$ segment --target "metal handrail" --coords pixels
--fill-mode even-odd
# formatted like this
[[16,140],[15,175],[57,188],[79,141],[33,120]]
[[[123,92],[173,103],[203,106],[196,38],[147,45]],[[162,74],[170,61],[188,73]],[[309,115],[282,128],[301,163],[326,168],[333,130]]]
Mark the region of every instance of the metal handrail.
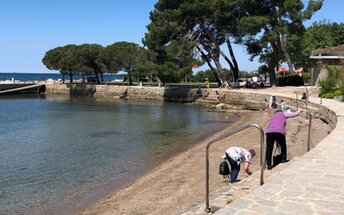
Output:
[[[306,89],[306,99],[305,104],[306,110],[308,110],[308,106],[309,96],[309,92],[307,87],[306,86],[302,86]],[[296,110],[298,110],[298,94],[296,91]]]
[[312,114],[307,110],[303,110],[300,112],[306,112],[308,116],[309,122],[308,129],[308,133],[307,148],[307,152],[311,151],[310,150],[310,138],[312,119]]
[[214,139],[209,142],[208,143],[206,147],[206,195],[205,212],[209,213],[210,211],[211,213],[211,208],[209,208],[209,151],[210,145],[239,132],[248,128],[253,127],[257,128],[260,132],[260,139],[261,143],[260,158],[261,171],[260,180],[260,185],[263,185],[264,181],[263,182],[264,177],[265,163],[266,163],[265,158],[265,150],[264,152],[265,147],[263,147],[264,141],[264,132],[261,126],[257,124],[250,124],[239,128],[233,131],[227,132],[224,134]]
[[[309,97],[313,94],[311,94],[309,93],[309,89],[305,86],[303,86],[306,90],[306,96],[307,94],[306,102],[305,107],[306,105],[306,110],[308,110]],[[296,110],[298,110],[298,92],[296,92]],[[322,98],[323,97],[319,96],[320,100],[319,104],[322,105]],[[316,89],[321,89],[321,87],[316,87]]]

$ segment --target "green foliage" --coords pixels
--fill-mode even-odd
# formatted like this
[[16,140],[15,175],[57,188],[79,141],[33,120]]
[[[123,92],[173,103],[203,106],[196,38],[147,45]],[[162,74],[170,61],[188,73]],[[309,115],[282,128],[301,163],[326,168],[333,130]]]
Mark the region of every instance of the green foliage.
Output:
[[312,62],[309,58],[312,52],[318,49],[327,48],[339,45],[344,43],[344,23],[331,23],[323,21],[324,22],[316,22],[311,26],[307,29],[303,30],[296,34],[289,35],[286,44],[287,48],[291,54],[291,57],[293,62],[297,68],[303,66],[305,70],[309,70],[312,66]]
[[268,73],[268,67],[265,65],[261,65],[260,67],[259,65],[258,72],[260,74],[264,74]]
[[[247,47],[248,53],[253,57],[260,56],[259,61],[267,64],[270,77],[270,81],[273,86],[275,83],[275,74],[274,69],[277,64],[286,61],[289,52],[286,52],[283,46],[285,38],[291,35],[302,35],[303,25],[303,21],[310,19],[313,13],[321,8],[323,0],[319,0],[309,1],[306,10],[301,0],[275,1],[271,0],[263,1],[248,1],[241,1],[241,7],[249,16],[242,18],[239,23],[239,28],[240,32],[243,36],[243,42]],[[293,38],[293,41],[299,41],[299,38]]]
[[61,70],[60,62],[62,57],[63,52],[63,48],[62,47],[58,47],[53,49],[52,49],[46,52],[44,58],[43,56],[42,63],[50,70]]
[[195,82],[204,82],[206,78],[211,82],[216,82],[216,78],[213,71],[209,70],[205,70],[207,71],[201,71],[196,74],[192,75],[192,80]]
[[304,85],[304,81],[303,78],[298,75],[294,75],[290,76],[284,77],[279,77],[278,80],[279,86],[302,86]]
[[326,66],[328,73],[327,77],[323,80],[320,81],[319,84],[321,86],[321,90],[320,95],[323,97],[328,98],[341,95],[344,99],[344,67],[342,66]]
[[177,65],[171,62],[167,62],[161,65],[158,65],[157,70],[157,74],[156,74],[164,83],[169,82],[175,83],[181,81],[183,77],[182,78],[178,72],[178,68]]
[[145,50],[137,44],[124,41],[120,41],[122,42],[117,42],[107,46],[101,54],[101,61],[103,65],[105,65],[108,71],[116,72],[123,71],[127,72],[129,85],[132,85],[132,75],[140,65],[142,62],[142,58],[146,56],[141,52],[145,52]]
[[335,97],[333,93],[331,92],[327,92],[323,94],[320,96],[324,98],[333,99]]
[[99,59],[102,52],[104,48],[100,45],[96,44],[84,44],[76,47],[77,57],[77,66],[76,70],[80,73],[84,75],[88,75],[95,74],[97,79],[98,84],[99,83],[99,79],[98,74],[102,73],[102,66],[103,65],[99,64]]
[[69,74],[71,83],[73,81],[72,76],[75,74],[89,75],[93,73],[97,74],[101,72],[101,67],[97,63],[98,58],[103,48],[102,46],[95,44],[85,44],[81,45],[67,45],[62,47],[58,47],[47,51],[45,55],[42,60],[43,64],[50,70],[58,70],[62,74]]
[[[202,0],[198,1],[182,0],[175,1],[165,0],[159,0],[150,15],[151,23],[147,26],[148,32],[145,36],[143,43],[151,50],[157,53],[156,63],[159,64],[171,63],[172,62],[178,65],[180,71],[185,73],[185,66],[191,68],[190,62],[199,61],[206,62],[213,62],[217,68],[218,77],[224,82],[226,77],[223,72],[220,60],[220,56],[222,56],[237,76],[238,71],[238,67],[232,48],[230,37],[237,34],[237,19],[240,17],[238,13],[233,13],[237,3],[240,3],[226,0]],[[225,56],[227,52],[221,50],[225,42],[229,51],[229,56]],[[176,58],[175,52],[181,53],[181,58]]]
[[302,72],[302,76],[305,83],[310,83],[311,79],[311,73],[309,72]]
[[336,89],[333,93],[334,96],[339,96],[344,94],[342,93],[344,93],[342,89]]
[[211,70],[207,70],[205,71],[201,71],[193,75],[192,76],[192,80],[195,82],[204,82],[207,77],[211,83],[212,82],[213,82],[215,78]]
[[62,47],[58,47],[47,51],[42,60],[43,64],[50,70],[58,70],[63,74],[69,74],[72,82],[72,77],[74,74],[89,75],[95,74],[98,83],[99,81],[99,73],[102,77],[103,72],[111,73],[115,73],[120,71],[124,71],[128,73],[128,78],[129,84],[132,84],[131,74],[135,72],[137,76],[141,76],[138,73],[148,74],[149,72],[154,70],[156,66],[152,62],[153,55],[149,52],[136,44],[127,42],[118,42],[104,48],[100,45],[96,44],[68,45]]

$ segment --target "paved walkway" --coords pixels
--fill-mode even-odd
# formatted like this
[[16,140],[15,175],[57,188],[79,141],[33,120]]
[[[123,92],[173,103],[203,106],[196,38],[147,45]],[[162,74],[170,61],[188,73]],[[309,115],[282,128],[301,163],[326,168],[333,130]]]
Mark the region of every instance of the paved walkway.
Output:
[[[249,194],[241,198],[237,199],[215,213],[217,215],[240,214],[340,214],[344,214],[344,103],[333,100],[323,99],[321,104],[337,113],[337,125],[330,135],[320,142],[317,146],[283,170],[270,178],[265,184]],[[289,89],[284,90],[281,88],[267,88],[269,89],[255,91],[255,93],[273,94],[279,96],[283,96],[295,98],[295,93]],[[320,98],[310,96],[310,101],[319,104]]]

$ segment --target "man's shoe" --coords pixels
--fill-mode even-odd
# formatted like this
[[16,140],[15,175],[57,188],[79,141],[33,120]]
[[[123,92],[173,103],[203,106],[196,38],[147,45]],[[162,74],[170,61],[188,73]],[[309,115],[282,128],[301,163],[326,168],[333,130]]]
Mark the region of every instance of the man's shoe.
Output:
[[272,168],[271,164],[270,166],[269,164],[267,167],[268,170],[271,170]]
[[285,163],[290,161],[289,160],[282,160],[281,163]]

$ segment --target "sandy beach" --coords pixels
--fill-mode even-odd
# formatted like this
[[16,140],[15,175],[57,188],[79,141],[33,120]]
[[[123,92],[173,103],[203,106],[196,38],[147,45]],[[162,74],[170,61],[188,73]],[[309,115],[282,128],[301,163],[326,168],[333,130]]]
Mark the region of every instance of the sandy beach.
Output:
[[[88,208],[80,213],[80,215],[105,215],[124,214],[128,215],[151,214],[181,214],[187,211],[194,211],[204,204],[205,196],[205,146],[212,139],[226,132],[250,123],[260,124],[265,131],[271,113],[264,111],[260,112],[254,112],[244,113],[241,119],[233,123],[225,129],[204,140],[192,148],[168,160],[142,177],[108,196],[96,202]],[[231,190],[231,194],[226,201],[231,201],[255,189],[259,186],[260,168],[259,164],[260,158],[260,134],[256,128],[250,128],[212,145],[210,149],[210,202],[221,191]],[[249,177],[242,170],[237,178],[241,181],[232,185],[228,185],[228,181],[218,174],[218,165],[222,160],[222,156],[226,148],[231,146],[240,146],[248,149],[251,148],[256,149],[257,155],[253,160],[251,167],[253,174]],[[270,171],[265,171],[265,180],[267,181],[274,172],[279,171],[284,168],[307,151],[308,120],[303,117],[295,117],[297,118],[288,119],[287,126],[288,159],[291,159],[288,163],[280,165]],[[313,119],[311,134],[311,149],[324,138],[328,135],[331,129],[328,125],[319,119]]]

